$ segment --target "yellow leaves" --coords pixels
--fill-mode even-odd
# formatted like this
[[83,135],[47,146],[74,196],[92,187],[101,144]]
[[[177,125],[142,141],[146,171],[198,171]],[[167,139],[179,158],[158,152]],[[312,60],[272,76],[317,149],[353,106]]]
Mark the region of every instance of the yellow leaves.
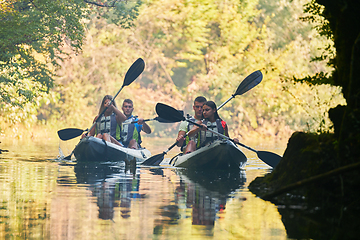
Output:
[[5,15],[5,14],[14,13],[15,11],[13,7],[13,3],[17,1],[14,0],[1,0],[0,3],[0,14]]

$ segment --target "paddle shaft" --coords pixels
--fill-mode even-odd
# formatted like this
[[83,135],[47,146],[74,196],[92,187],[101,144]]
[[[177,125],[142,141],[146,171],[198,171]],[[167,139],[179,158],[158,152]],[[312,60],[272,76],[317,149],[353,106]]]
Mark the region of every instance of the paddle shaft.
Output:
[[[221,137],[231,141],[243,147],[256,153],[261,160],[273,168],[276,167],[279,162],[281,158],[280,156],[274,153],[263,151],[258,151],[239,142],[237,143],[234,142],[234,140],[222,134],[210,129],[207,129],[207,131],[209,131]],[[185,120],[199,127],[201,127],[201,125],[187,119]]]
[[178,141],[177,141],[172,145],[171,145],[168,149],[163,152],[165,156],[172,148],[173,148],[180,142]]
[[217,110],[221,109],[223,106],[233,98],[236,96],[234,95],[232,95],[232,96],[218,107]]
[[[133,124],[139,122],[137,121],[133,121],[131,122],[121,123],[124,125]],[[145,119],[142,121],[146,122],[149,121],[156,120],[156,118],[151,118],[153,119]]]
[[236,91],[230,98],[220,105],[217,109],[218,110],[221,108],[228,102],[235,97],[235,96],[244,94],[245,93],[257,85],[261,82],[263,77],[261,72],[262,71],[258,70],[249,75],[241,82]]
[[[207,129],[207,131],[209,131],[221,137],[231,141],[234,142],[234,140],[220,133],[210,129]],[[241,143],[235,143],[237,144],[248,149],[249,150],[253,151],[257,153],[258,151]],[[186,119],[187,122],[188,120],[188,122],[193,124],[201,128],[203,126],[190,120]]]

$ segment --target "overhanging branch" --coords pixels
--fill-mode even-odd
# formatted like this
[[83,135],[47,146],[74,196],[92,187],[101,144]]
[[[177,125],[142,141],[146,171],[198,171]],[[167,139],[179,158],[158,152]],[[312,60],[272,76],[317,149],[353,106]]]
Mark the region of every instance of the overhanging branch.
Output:
[[[111,1],[110,3],[104,2],[105,3],[100,2],[96,2],[87,0],[84,0],[85,3],[94,5],[100,7],[105,7],[110,8],[115,7],[116,2],[118,2],[118,0]],[[122,1],[124,0],[119,0]]]

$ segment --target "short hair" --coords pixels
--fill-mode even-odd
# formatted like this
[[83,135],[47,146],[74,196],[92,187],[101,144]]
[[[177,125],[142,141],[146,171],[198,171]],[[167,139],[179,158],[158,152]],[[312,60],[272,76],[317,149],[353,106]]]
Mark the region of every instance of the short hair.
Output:
[[195,102],[199,102],[202,103],[207,101],[207,99],[206,98],[202,96],[199,96],[195,98],[194,103],[195,105]]
[[133,105],[133,101],[130,99],[125,99],[123,102],[123,106],[124,104],[124,103],[128,103],[132,105]]

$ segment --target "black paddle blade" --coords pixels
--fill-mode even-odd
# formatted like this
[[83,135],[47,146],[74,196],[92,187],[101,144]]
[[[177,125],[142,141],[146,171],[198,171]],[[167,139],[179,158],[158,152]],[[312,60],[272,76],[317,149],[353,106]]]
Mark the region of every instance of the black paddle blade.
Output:
[[138,58],[131,66],[128,70],[125,76],[125,77],[124,81],[123,86],[127,86],[133,82],[143,71],[145,67],[145,63],[143,59],[142,58]]
[[142,163],[141,164],[141,165],[150,166],[157,166],[163,161],[165,153],[160,153],[162,154],[155,155],[146,160]]
[[[171,121],[160,117],[156,117],[153,119],[161,123],[174,123],[174,121]],[[184,114],[182,110],[177,110],[182,116]]]
[[157,117],[153,119],[161,123],[173,123],[173,121],[170,121],[160,117]]
[[179,111],[172,107],[162,103],[157,103],[156,108],[156,112],[159,116],[160,117],[167,120],[171,122],[178,122],[186,120],[182,113],[179,112]]
[[275,168],[280,161],[282,157],[274,153],[265,151],[257,151],[257,154],[260,159],[267,164],[273,168]]
[[81,135],[85,130],[73,128],[66,128],[68,129],[64,129],[60,130],[57,132],[60,139],[64,141],[66,141],[72,139]]
[[260,70],[257,70],[246,77],[241,83],[237,89],[233,96],[240,95],[241,95],[250,90],[256,86],[262,81],[263,77],[263,76]]

